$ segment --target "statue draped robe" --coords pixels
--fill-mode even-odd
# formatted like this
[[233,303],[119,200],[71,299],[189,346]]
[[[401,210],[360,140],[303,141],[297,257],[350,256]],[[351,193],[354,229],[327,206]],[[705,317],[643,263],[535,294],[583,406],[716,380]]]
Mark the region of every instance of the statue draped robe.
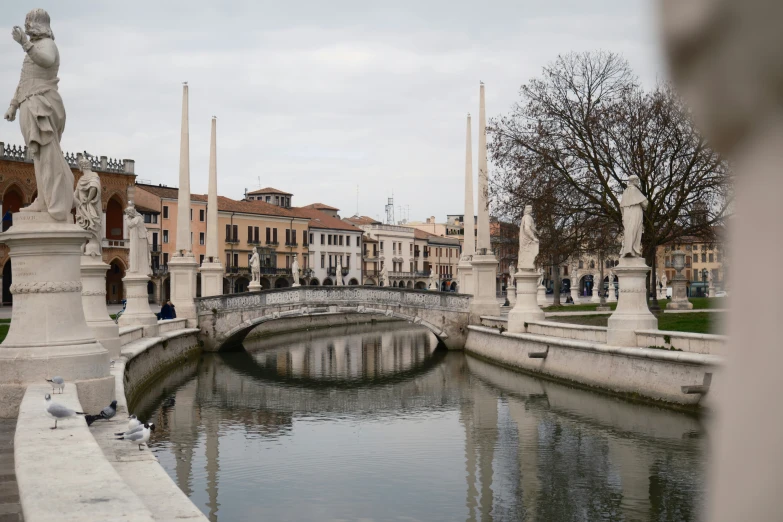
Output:
[[66,116],[63,102],[57,87],[59,80],[58,75],[60,60],[58,49],[52,39],[43,38],[38,40],[28,42],[20,79],[12,104],[19,107],[19,121],[24,140],[33,153],[34,165],[38,197],[28,210],[42,212],[47,211],[56,220],[65,222],[73,207],[73,196],[74,176],[62,153],[60,142],[65,126]]
[[533,217],[525,213],[520,224],[519,252],[518,253],[518,269],[534,270],[536,258],[539,252],[539,241],[537,237]]
[[151,267],[151,256],[147,236],[147,229],[141,216],[137,214],[135,216],[127,219],[130,242],[130,264],[129,273],[139,274],[148,276],[152,276]]
[[642,257],[641,241],[643,228],[643,221],[644,211],[647,207],[648,201],[641,192],[635,185],[629,184],[623,193],[620,205],[621,205],[624,231],[622,249],[620,253],[620,257]]
[[[98,175],[91,171],[87,171],[78,181],[74,194],[74,202],[76,206],[76,224],[82,228],[90,232],[91,236],[85,248],[85,254],[90,255],[97,256],[101,255],[101,217],[102,213],[101,196],[101,187]],[[94,188],[96,193],[90,199],[89,192]]]

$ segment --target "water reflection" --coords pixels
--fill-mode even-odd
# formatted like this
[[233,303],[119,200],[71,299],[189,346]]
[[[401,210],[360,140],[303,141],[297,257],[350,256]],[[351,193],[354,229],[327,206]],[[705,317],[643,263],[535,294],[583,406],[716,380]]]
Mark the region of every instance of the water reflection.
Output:
[[291,335],[246,344],[246,353],[206,354],[200,360],[178,368],[135,401],[134,408],[160,425],[152,445],[164,468],[211,520],[457,520],[480,521],[533,520],[695,520],[703,489],[704,430],[699,420],[689,415],[638,405],[518,374],[461,354],[438,349],[434,336],[419,327],[365,326]]

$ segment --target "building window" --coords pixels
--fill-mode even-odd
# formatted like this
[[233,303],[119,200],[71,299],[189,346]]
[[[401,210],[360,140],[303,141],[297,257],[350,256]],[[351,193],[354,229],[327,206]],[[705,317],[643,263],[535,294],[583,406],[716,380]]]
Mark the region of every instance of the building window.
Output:
[[254,227],[254,242],[256,243],[260,243],[259,238],[259,227]]
[[200,209],[199,212],[199,220],[202,222],[206,221],[205,220],[205,211],[204,209]]
[[190,219],[192,222],[193,218],[193,210],[191,207],[190,212]]
[[320,234],[320,244],[323,245],[325,244],[325,236],[324,234]]
[[384,242],[382,241],[380,241],[380,250],[383,251],[384,247]]
[[278,239],[277,228],[275,228],[271,231],[273,232],[272,237],[273,235],[273,243],[276,244],[278,243]]
[[169,217],[169,207],[164,205],[163,208],[163,217],[164,219],[168,219]]
[[199,236],[200,245],[204,245],[205,243],[205,233],[200,231]]
[[350,236],[346,236],[346,246],[350,247],[351,246],[350,243]]
[[266,227],[266,242],[268,245],[271,241],[271,231],[270,227]]
[[290,229],[286,229],[286,245],[290,245],[291,243],[291,231]]
[[238,225],[233,225],[232,228],[233,235],[232,233],[232,238],[234,242],[238,242]]
[[293,245],[297,245],[297,234],[295,229],[292,229],[291,234],[292,239],[292,243]]
[[709,253],[709,262],[712,263],[714,262],[714,255],[713,253]]
[[325,268],[325,255],[323,254],[321,254],[321,267],[322,269]]
[[717,261],[719,264],[722,260],[722,255],[721,253],[717,253]]
[[203,254],[199,256],[199,263],[200,265],[203,264],[205,256]]
[[168,230],[163,230],[163,243],[166,243],[166,245],[169,241],[169,235]]
[[351,258],[350,254],[347,254],[346,257],[346,262],[345,267],[346,269],[350,269],[350,258]]
[[328,239],[327,237],[328,243],[328,245],[332,245],[332,235],[330,234],[328,234]]
[[270,196],[266,196],[265,199],[265,200],[268,204],[271,200],[271,197]]
[[253,231],[252,226],[248,226],[247,229],[247,241],[248,243],[252,243],[253,239]]
[[[703,253],[701,255],[701,261],[702,263],[706,262],[706,255],[707,254]],[[696,259],[694,255],[694,260]]]
[[168,263],[169,258],[169,254],[168,253],[164,253],[163,257],[164,259],[164,265],[165,267]]
[[309,235],[309,241],[311,245],[313,242],[313,235],[311,232]]
[[226,254],[226,268],[230,268],[232,266],[231,263],[231,254],[232,253],[228,252]]

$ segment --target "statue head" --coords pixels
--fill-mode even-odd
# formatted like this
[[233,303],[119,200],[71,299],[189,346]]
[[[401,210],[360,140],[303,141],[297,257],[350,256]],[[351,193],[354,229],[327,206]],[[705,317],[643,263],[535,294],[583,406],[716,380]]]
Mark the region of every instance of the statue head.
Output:
[[258,253],[258,251],[257,247],[253,247],[253,253],[256,254]]
[[532,205],[526,205],[524,209],[524,215],[531,215],[532,213]]
[[133,205],[129,205],[124,211],[125,215],[131,218],[135,217],[139,215],[134,206]]
[[777,116],[783,90],[783,33],[779,26],[783,11],[783,3],[766,0],[703,0],[697,1],[661,0],[661,25],[664,47],[673,80],[692,112],[695,119],[713,146],[727,155],[756,128],[764,124],[768,118]]
[[84,173],[86,173],[91,170],[92,164],[89,158],[85,156],[80,156],[78,160],[78,166],[80,170]]
[[641,186],[639,177],[635,175],[633,175],[629,177],[627,181],[627,185],[632,185],[636,187],[636,188],[640,188]]
[[39,8],[31,10],[26,16],[25,23],[25,33],[33,40],[44,38],[50,38],[54,41],[54,36],[50,26],[50,18],[48,13],[42,9]]

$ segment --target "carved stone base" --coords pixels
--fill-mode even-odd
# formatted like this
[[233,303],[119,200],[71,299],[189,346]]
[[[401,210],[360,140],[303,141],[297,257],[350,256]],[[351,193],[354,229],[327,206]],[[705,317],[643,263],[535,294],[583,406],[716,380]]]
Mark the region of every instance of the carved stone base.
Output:
[[474,294],[473,273],[471,262],[467,260],[461,260],[457,266],[458,288],[458,292],[465,294]]
[[493,254],[486,255],[474,255],[472,259],[473,286],[473,298],[470,305],[470,324],[480,324],[480,317],[483,315],[496,316],[500,315],[500,305],[497,300],[496,295],[496,277],[498,262]]
[[672,298],[666,308],[670,310],[689,310],[693,308],[693,304],[688,300],[687,291],[687,280],[682,275],[677,275],[671,280],[672,292]]
[[600,278],[594,277],[593,284],[593,289],[592,294],[590,298],[590,303],[600,303],[600,292],[603,291],[603,285],[602,281],[597,281]]
[[107,350],[112,359],[120,356],[121,342],[119,336],[119,327],[109,316],[106,304],[106,272],[110,267],[98,257],[88,256],[81,256],[82,304],[86,321],[96,338]]
[[537,287],[537,303],[541,308],[549,305],[548,301],[546,297],[546,287],[542,284]]
[[[153,337],[158,335],[158,320],[155,314],[151,310],[149,306],[147,290],[147,285],[150,279],[148,276],[137,274],[127,274],[123,280],[123,284],[125,291],[126,306],[124,311],[119,320],[119,326],[142,326],[144,330],[144,337]],[[179,318],[179,309],[177,306],[176,312]]]
[[221,295],[223,294],[223,277],[225,272],[222,264],[218,262],[209,263],[205,261],[200,267],[201,279],[201,293],[202,297]]
[[508,331],[512,333],[524,333],[526,330],[525,323],[536,321],[544,320],[545,316],[543,311],[537,302],[538,288],[537,284],[539,276],[537,272],[530,270],[518,270],[515,275],[517,294],[516,306],[509,312],[508,319]]
[[259,281],[253,281],[249,283],[248,287],[248,291],[251,292],[258,292],[262,290],[262,287]]
[[615,312],[610,317],[608,321],[607,344],[618,346],[636,346],[636,330],[658,329],[658,320],[650,311],[647,304],[647,290],[646,277],[650,269],[641,258],[621,258],[618,266],[614,269],[619,281],[620,294]]
[[299,287],[302,285],[299,283],[294,283],[293,282],[292,287]]
[[509,306],[512,308],[516,305],[517,299],[517,290],[515,286],[510,286],[512,287],[507,287],[507,298],[509,302]]
[[12,416],[18,408],[19,391],[31,382],[41,383],[45,379],[57,375],[90,389],[89,396],[95,398],[81,403],[89,412],[99,410],[112,399],[113,387],[106,384],[114,381],[109,372],[109,353],[97,340],[87,324],[82,304],[82,285],[80,269],[82,247],[89,234],[72,223],[54,221],[48,213],[21,212],[14,215],[14,225],[0,237],[10,250],[12,277],[11,291],[14,296],[12,319],[6,339],[0,346],[0,417]]
[[572,301],[573,299],[574,304],[579,304],[580,294],[579,295],[578,281],[576,284],[572,284],[570,288],[570,293]]
[[171,279],[170,283],[171,291],[171,301],[175,306],[178,319],[187,319],[187,327],[193,327],[197,326],[197,313],[195,305],[196,289],[196,277],[198,270],[198,264],[195,257],[192,254],[188,256],[175,256],[170,259],[168,266]]
[[616,291],[614,283],[609,283],[608,294],[606,301],[608,303],[610,303],[617,302],[617,298]]

